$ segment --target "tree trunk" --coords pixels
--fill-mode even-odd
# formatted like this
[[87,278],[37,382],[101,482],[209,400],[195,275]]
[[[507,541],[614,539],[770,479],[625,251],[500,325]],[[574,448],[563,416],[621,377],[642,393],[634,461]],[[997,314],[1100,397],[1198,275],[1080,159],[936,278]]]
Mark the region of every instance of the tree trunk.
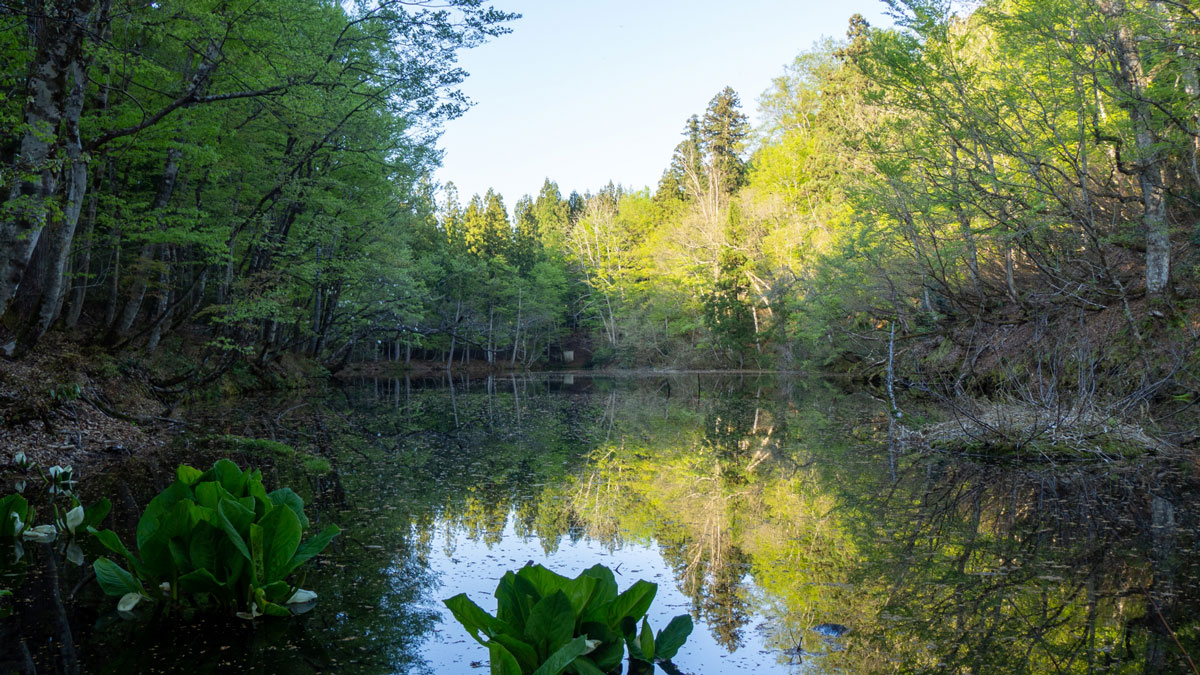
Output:
[[[149,270],[156,245],[148,242],[142,245],[139,256],[139,268],[133,281],[118,322],[114,328],[114,337],[126,337],[138,316],[148,286]],[[168,151],[158,190],[151,209],[159,216],[169,203],[176,184],[180,168],[179,161],[183,152],[177,147],[171,147]]]
[[1135,169],[1142,195],[1146,250],[1146,280],[1147,294],[1160,297],[1169,291],[1170,277],[1170,247],[1169,228],[1166,218],[1166,206],[1164,178],[1159,139],[1154,126],[1153,111],[1146,95],[1148,87],[1136,38],[1128,24],[1127,12],[1123,0],[1112,0],[1101,4],[1105,15],[1118,23],[1113,36],[1113,48],[1118,67],[1116,75],[1127,100],[1123,105],[1129,113],[1133,126],[1138,157]]
[[84,228],[82,236],[85,241],[80,251],[74,274],[75,279],[71,294],[68,313],[64,320],[65,326],[69,329],[74,329],[78,324],[86,298],[87,287],[90,281],[91,252],[94,247],[93,242],[88,240],[94,231],[98,207],[98,198],[94,193],[88,201],[87,213],[84,222]]
[[147,343],[146,347],[147,353],[153,353],[157,348],[161,339],[170,304],[171,284],[171,251],[169,246],[164,244],[161,259],[162,266],[159,277],[158,299],[154,314],[154,325]]
[[[6,205],[10,210],[0,221],[0,316],[7,313],[25,276],[27,267],[40,241],[59,194],[64,171],[71,190],[70,198],[82,203],[86,180],[86,163],[83,159],[78,127],[86,84],[85,39],[93,24],[103,22],[107,16],[108,1],[82,0],[42,0],[30,3],[27,19],[34,53],[27,76],[23,121],[26,126],[16,155],[3,158],[8,175],[19,176],[6,190]],[[63,215],[54,249],[68,248],[75,224],[67,212],[74,206],[77,221],[79,206],[68,201],[63,207]],[[65,161],[60,164],[54,160],[60,146],[65,146]],[[53,273],[56,255],[50,254],[47,269]]]
[[512,352],[510,363],[510,369],[515,367],[515,363],[517,355],[517,351],[520,337],[521,318],[522,310],[522,302],[523,296],[522,289],[519,289],[518,304],[518,308]]

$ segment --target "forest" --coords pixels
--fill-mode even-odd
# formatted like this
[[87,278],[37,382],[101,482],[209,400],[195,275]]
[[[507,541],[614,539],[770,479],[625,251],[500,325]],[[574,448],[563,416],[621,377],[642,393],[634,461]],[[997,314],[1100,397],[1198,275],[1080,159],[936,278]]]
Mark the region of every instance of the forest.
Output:
[[681,139],[656,186],[563,194],[553,180],[509,206],[499,193],[467,196],[433,182],[439,127],[465,110],[455,52],[505,33],[516,16],[470,1],[361,4],[184,2],[151,4],[82,0],[6,4],[2,35],[3,203],[0,302],[4,352],[19,359],[52,334],[144,359],[160,353],[164,381],[204,380],[242,363],[261,369],[290,354],[336,371],[353,361],[484,362],[494,368],[540,368],[570,362],[595,367],[690,367],[847,370],[872,378],[894,360],[914,381],[991,388],[1040,372],[1040,386],[1092,388],[1098,378],[1132,405],[1195,391],[1196,199],[1200,191],[1200,18],[1183,2],[985,2],[963,15],[942,0],[888,0],[894,25],[880,30],[854,16],[845,37],[804,50],[759,98],[762,123],[751,129],[740,94],[726,88],[681,125]]
[[470,110],[464,50],[520,37],[522,3],[479,0],[0,0],[0,673],[162,672],[431,673],[622,675],[735,672],[1193,673],[1200,648],[1200,458],[1200,8],[1183,0],[883,0],[886,22],[850,15],[841,35],[800,46],[761,93],[714,84],[710,101],[677,121],[655,184],[563,189],[551,165],[537,194],[465,194],[439,178],[446,130]]

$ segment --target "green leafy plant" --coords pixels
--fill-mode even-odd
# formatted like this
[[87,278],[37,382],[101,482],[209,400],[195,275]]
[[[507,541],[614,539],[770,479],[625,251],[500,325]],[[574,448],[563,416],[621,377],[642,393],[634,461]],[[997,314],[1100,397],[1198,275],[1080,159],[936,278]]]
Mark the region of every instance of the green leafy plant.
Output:
[[32,523],[34,516],[34,510],[22,495],[14,493],[0,499],[0,539],[15,538],[20,536]]
[[[15,483],[16,492],[0,499],[0,539],[27,539],[39,542],[51,542],[63,534],[72,539],[76,533],[99,524],[110,510],[112,504],[105,498],[85,508],[74,493],[75,482],[72,467],[53,466],[49,468],[49,473],[43,472],[22,452],[17,452],[12,463],[25,474],[35,473],[48,485],[49,508],[53,510],[54,520],[51,524],[33,525],[35,510],[23,494],[26,488],[26,481],[23,477]],[[73,540],[68,544],[63,545],[69,549],[68,557],[77,564],[83,564],[82,551]],[[59,504],[60,499],[68,503]]]
[[333,524],[302,544],[303,531],[309,527],[302,498],[287,487],[267,493],[259,470],[242,470],[230,460],[222,459],[206,472],[181,464],[175,482],[154,498],[146,508],[137,526],[137,556],[130,552],[113,531],[89,529],[107,549],[122,556],[130,570],[102,556],[93,564],[99,584],[107,594],[121,597],[118,609],[131,609],[142,600],[164,595],[176,603],[187,598],[197,605],[212,604],[235,611],[240,617],[252,619],[260,615],[288,616],[287,604],[310,601],[316,597],[311,591],[303,591],[288,583],[288,577],[301,565],[320,553],[340,531]]
[[[490,615],[462,593],[445,601],[446,606],[474,638],[489,649],[493,675],[554,675],[565,672],[580,675],[603,675],[618,671],[628,644],[632,671],[645,669],[653,663],[668,662],[677,652],[693,629],[689,615],[677,616],[655,636],[645,616],[657,592],[657,585],[640,579],[620,594],[613,572],[601,564],[591,567],[572,580],[538,565],[528,565],[515,573],[510,571],[502,577],[494,594],[498,602],[497,616]],[[642,633],[635,632],[640,621]]]

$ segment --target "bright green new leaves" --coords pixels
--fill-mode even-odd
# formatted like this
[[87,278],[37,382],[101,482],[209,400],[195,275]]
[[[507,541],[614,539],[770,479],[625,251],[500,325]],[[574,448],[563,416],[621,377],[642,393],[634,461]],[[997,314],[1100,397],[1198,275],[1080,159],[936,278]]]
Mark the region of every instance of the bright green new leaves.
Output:
[[[656,594],[657,585],[640,580],[620,594],[612,571],[602,565],[593,566],[572,580],[538,565],[529,565],[515,573],[509,572],[502,577],[495,592],[498,603],[497,616],[491,616],[463,594],[447,599],[444,603],[473,637],[489,649],[493,674],[512,674],[554,675],[561,672],[589,675],[608,673],[618,669],[627,642],[630,648],[630,658],[651,663],[673,657],[693,629],[690,616],[678,616],[656,638],[651,632],[645,616]],[[633,629],[641,619],[642,634],[635,643]]]
[[284,606],[296,589],[285,580],[294,570],[325,548],[340,530],[332,525],[302,544],[303,533],[309,522],[303,511],[303,499],[287,488],[267,494],[259,471],[241,470],[232,462],[222,458],[206,473],[185,465],[177,469],[177,480],[152,500],[137,524],[138,557],[128,550],[113,531],[90,528],[101,544],[127,561],[132,573],[104,557],[93,565],[102,588],[108,595],[123,596],[133,592],[145,595],[143,586],[158,587],[179,601],[181,591],[198,604],[210,601],[224,608],[241,609],[246,616],[289,614]]
[[636,623],[631,617],[624,620],[625,640],[629,650],[631,660],[653,663],[657,660],[668,660],[675,656],[693,630],[693,623],[689,615],[675,616],[666,628],[654,634],[647,618],[643,617],[640,632],[635,632]]

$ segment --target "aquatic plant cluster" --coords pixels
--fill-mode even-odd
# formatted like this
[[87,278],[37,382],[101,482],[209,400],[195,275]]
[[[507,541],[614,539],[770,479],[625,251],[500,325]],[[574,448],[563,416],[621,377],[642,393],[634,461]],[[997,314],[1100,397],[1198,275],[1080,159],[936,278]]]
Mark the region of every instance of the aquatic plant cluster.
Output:
[[124,559],[129,570],[102,556],[94,564],[97,579],[105,593],[121,597],[120,608],[131,609],[142,600],[164,597],[176,602],[186,597],[199,605],[211,604],[235,610],[239,617],[253,619],[262,615],[289,616],[286,605],[310,602],[316,595],[295,587],[286,580],[301,565],[322,551],[341,530],[332,524],[302,544],[303,531],[310,525],[301,497],[287,487],[267,493],[259,470],[242,470],[229,459],[222,459],[206,472],[183,464],[178,468],[176,481],[154,498],[146,508],[137,526],[137,556],[130,552],[112,530],[92,531],[104,546]]
[[[77,564],[82,564],[83,558],[81,550],[73,538],[77,531],[84,532],[89,527],[99,524],[108,513],[112,504],[105,498],[85,508],[76,495],[73,467],[56,465],[49,467],[44,471],[22,452],[17,452],[12,463],[23,475],[14,484],[15,492],[0,499],[0,540],[15,540],[15,555],[19,558],[24,553],[20,544],[21,540],[48,543],[65,534],[69,540],[63,546],[68,558]],[[30,480],[35,478],[41,480],[50,496],[50,506],[55,516],[50,524],[35,525],[36,511],[25,496]],[[65,500],[69,506],[61,505],[59,500]]]
[[[21,540],[49,543],[62,536],[70,540],[62,544],[68,560],[78,565],[85,564],[82,550],[74,538],[77,533],[89,532],[103,547],[120,556],[127,568],[101,555],[93,564],[98,584],[106,594],[120,597],[117,610],[125,615],[143,600],[165,600],[167,608],[180,606],[185,600],[196,608],[232,611],[245,620],[264,616],[287,616],[310,607],[317,594],[294,586],[287,580],[299,567],[322,551],[341,530],[332,524],[302,543],[303,533],[310,525],[302,498],[288,487],[267,493],[260,470],[243,470],[227,458],[219,460],[206,472],[184,464],[177,468],[175,481],[152,500],[141,515],[136,529],[137,555],[129,550],[114,531],[97,529],[112,507],[107,498],[85,508],[74,494],[73,468],[54,466],[44,473],[19,452],[12,463],[27,475],[39,475],[46,484],[55,516],[52,524],[34,525],[35,511],[24,495],[26,480],[17,481],[16,492],[0,499],[0,540],[12,540],[16,557],[22,556]],[[66,497],[71,507],[62,511],[57,501]]]
[[657,662],[666,668],[693,630],[690,615],[675,616],[661,632],[653,633],[646,615],[657,592],[657,585],[640,579],[620,594],[612,571],[603,565],[595,565],[571,579],[532,563],[515,572],[506,572],[494,592],[498,605],[496,617],[486,612],[462,593],[444,601],[447,607],[474,638],[489,649],[492,675],[556,675],[563,672],[581,675],[602,675],[618,671],[627,647],[631,673],[649,672]]

